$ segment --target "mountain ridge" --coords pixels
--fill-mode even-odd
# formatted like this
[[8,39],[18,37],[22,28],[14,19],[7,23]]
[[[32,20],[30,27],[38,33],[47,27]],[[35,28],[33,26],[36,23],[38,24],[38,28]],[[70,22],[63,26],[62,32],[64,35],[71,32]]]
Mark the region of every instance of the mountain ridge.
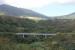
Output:
[[54,17],[57,19],[75,19],[75,12],[71,13],[67,15],[60,16]]
[[10,5],[5,4],[1,4],[3,5],[0,5],[0,14],[1,12],[5,14],[5,15],[14,16],[25,16],[23,17],[27,16],[38,17],[43,18],[47,18],[47,16],[43,15],[32,10],[22,8],[18,8]]

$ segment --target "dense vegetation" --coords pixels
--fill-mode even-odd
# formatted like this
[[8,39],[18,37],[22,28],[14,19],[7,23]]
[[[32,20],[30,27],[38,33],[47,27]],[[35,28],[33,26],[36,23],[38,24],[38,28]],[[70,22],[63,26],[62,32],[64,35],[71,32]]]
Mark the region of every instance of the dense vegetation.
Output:
[[[57,16],[55,20],[55,18],[49,19],[46,16],[42,15],[31,10],[18,8],[7,5],[0,5],[0,50],[75,50],[75,17],[74,19],[75,13],[73,13],[69,15],[58,17]],[[29,35],[27,36],[26,34],[25,37],[20,36],[15,34],[15,33],[19,33],[17,32],[22,33],[55,33],[56,35],[51,36],[47,36],[45,39],[45,36],[37,36],[31,35],[33,36]],[[24,17],[26,16],[39,17],[48,19],[47,20],[41,20],[37,21],[24,18],[20,18],[17,16],[24,16]],[[7,16],[8,15],[10,16]]]
[[[75,31],[75,20],[74,20],[66,19],[68,20],[64,19],[54,19],[44,20],[36,21],[27,19],[19,18],[11,16],[0,16],[0,50],[75,50],[75,33],[74,35]],[[14,34],[17,32],[24,32],[33,33],[31,32],[40,33],[54,33],[58,34],[54,36],[50,36],[46,38],[45,38],[42,36],[26,36],[26,38],[19,37]]]
[[[1,36],[0,37],[0,50],[75,50],[75,34],[71,34],[61,33],[57,33],[57,35],[49,37],[48,37],[42,41],[38,40],[40,41],[37,41],[34,39],[32,39],[36,41],[36,42],[33,41],[32,43],[25,43],[26,41],[29,42],[29,40],[24,41],[23,39],[22,43],[16,42],[18,40],[14,41],[14,36],[13,35],[9,36],[6,35],[5,37],[5,35]],[[10,38],[9,39],[9,37],[10,37]]]
[[37,21],[26,19],[20,18],[9,16],[0,16],[0,32],[29,32],[27,33],[32,32],[34,32],[41,33],[39,32],[44,33],[48,33],[55,32],[53,33],[60,32],[75,32],[75,25],[74,27],[75,23],[75,20],[67,19],[56,19],[50,20],[52,19],[47,20],[43,20]]
[[0,32],[32,32],[32,29],[35,28],[36,25],[34,21],[26,19],[16,18],[18,17],[5,16],[0,16]]

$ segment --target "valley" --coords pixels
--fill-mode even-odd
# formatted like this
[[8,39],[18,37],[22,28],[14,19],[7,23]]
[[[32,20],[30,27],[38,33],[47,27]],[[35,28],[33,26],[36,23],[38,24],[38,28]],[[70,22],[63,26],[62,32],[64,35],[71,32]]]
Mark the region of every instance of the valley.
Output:
[[3,5],[5,4],[1,5],[0,6],[0,50],[75,50],[75,13],[70,14],[68,15],[56,17],[49,17],[33,11],[31,10],[20,8],[15,7],[8,5]]

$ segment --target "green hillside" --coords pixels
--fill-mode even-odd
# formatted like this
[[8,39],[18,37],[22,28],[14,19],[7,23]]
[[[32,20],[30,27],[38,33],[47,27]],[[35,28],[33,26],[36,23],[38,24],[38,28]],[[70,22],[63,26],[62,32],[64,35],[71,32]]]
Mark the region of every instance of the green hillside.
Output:
[[66,15],[62,16],[58,16],[54,18],[61,19],[75,19],[75,13],[73,13]]
[[23,18],[25,19],[21,18],[20,18],[13,16],[8,16],[0,15],[0,32],[29,32],[27,33],[31,32],[32,34],[32,32],[43,33],[47,33],[56,32],[54,33],[59,32],[74,32],[75,30],[75,20],[72,20],[68,19],[70,20],[66,19],[58,19],[50,20],[52,19],[46,20],[40,20],[37,22],[33,20],[27,19]]

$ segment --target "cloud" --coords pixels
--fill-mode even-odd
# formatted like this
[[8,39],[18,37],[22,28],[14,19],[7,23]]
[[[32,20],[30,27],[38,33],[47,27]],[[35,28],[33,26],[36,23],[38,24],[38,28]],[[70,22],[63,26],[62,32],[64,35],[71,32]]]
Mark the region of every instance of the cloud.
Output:
[[8,4],[19,7],[24,8],[36,8],[45,6],[49,4],[74,4],[75,2],[75,0],[3,0],[5,1],[1,0],[0,1],[0,2],[4,2],[4,3]]
[[5,2],[8,4],[20,7],[31,8],[39,7],[44,6],[48,4],[49,4],[49,0],[6,0]]
[[0,0],[0,5],[3,4],[4,4],[4,0]]
[[57,0],[55,1],[59,4],[74,4],[75,2],[75,0]]

